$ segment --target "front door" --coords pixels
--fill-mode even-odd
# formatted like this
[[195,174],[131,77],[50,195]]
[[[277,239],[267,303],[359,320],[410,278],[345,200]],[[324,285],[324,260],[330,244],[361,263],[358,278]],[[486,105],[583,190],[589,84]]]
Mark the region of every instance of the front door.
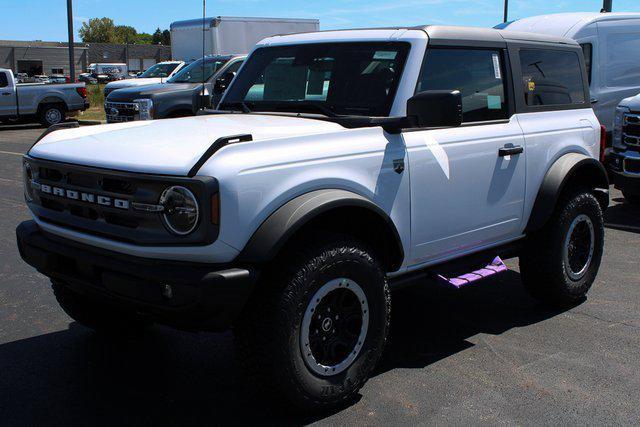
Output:
[[10,85],[9,78],[8,80],[7,72],[0,71],[0,117],[13,116],[17,114],[16,107],[16,101],[15,86]]
[[408,152],[411,187],[412,264],[416,265],[477,249],[521,235],[525,189],[525,155],[523,134],[516,116],[510,116],[507,96],[503,49],[448,49],[430,48],[427,52],[417,91],[444,89],[461,90],[463,99],[463,126],[456,128],[407,131],[403,135]]

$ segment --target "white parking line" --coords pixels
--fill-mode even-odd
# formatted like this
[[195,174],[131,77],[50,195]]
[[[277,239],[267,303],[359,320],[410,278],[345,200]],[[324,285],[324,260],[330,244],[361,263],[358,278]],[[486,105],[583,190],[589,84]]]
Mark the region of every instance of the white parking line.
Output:
[[0,151],[0,154],[6,154],[10,155],[23,156],[24,153],[20,153],[7,151]]

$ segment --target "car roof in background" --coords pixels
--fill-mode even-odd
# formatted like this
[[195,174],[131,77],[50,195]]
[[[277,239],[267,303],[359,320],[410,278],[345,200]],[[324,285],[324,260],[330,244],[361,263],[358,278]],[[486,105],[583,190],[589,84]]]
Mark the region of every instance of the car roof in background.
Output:
[[517,31],[541,33],[561,37],[571,37],[586,26],[595,22],[610,21],[633,19],[640,19],[640,13],[624,12],[601,13],[595,12],[580,12],[576,13],[562,13],[533,16],[516,20],[503,24],[499,24],[494,28],[499,28],[509,31]]

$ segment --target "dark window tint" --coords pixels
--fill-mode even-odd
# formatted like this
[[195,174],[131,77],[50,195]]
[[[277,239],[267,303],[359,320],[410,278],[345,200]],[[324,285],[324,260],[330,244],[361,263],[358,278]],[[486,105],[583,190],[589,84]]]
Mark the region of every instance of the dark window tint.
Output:
[[592,76],[592,61],[593,47],[591,43],[583,43],[585,44],[581,44],[585,60],[585,65],[589,84],[591,84]]
[[2,72],[0,72],[0,88],[8,86],[8,80],[6,74]]
[[243,62],[243,60],[239,60],[231,64],[226,68],[225,73],[233,73],[238,71],[241,66]]
[[260,48],[252,54],[230,88],[221,107],[244,101],[252,111],[278,111],[367,116],[388,116],[409,47],[407,43],[326,43],[324,44],[302,45]]
[[577,52],[546,50],[522,50],[520,53],[525,99],[526,104],[530,106],[543,105],[556,105],[579,104],[585,102],[583,82],[578,53]]
[[426,55],[421,77],[417,87],[417,92],[432,90],[458,90],[462,93],[463,122],[471,122],[503,119],[508,117],[504,86],[504,76],[502,56],[499,50],[433,49],[429,49]]

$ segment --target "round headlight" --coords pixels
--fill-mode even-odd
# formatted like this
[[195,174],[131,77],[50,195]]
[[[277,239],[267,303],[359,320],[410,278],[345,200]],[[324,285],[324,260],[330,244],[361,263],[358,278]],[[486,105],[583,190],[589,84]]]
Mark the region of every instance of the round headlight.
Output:
[[199,218],[199,209],[197,201],[192,192],[186,188],[181,186],[173,186],[164,190],[160,199],[160,203],[164,208],[163,214],[163,219],[166,226],[172,233],[179,235],[186,235],[192,232],[196,228]]

